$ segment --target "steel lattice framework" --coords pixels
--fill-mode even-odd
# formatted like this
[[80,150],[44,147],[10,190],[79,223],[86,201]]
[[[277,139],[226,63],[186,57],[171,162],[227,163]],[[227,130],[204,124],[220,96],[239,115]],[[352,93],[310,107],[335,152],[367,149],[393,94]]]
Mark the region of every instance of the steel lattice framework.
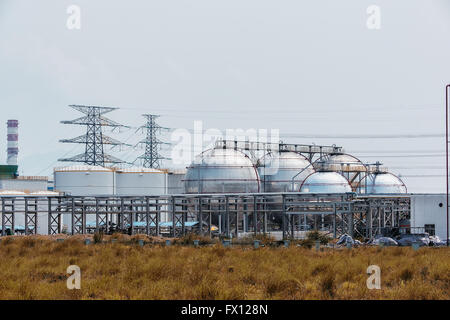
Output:
[[141,160],[143,167],[148,168],[160,168],[161,160],[166,159],[170,159],[160,155],[159,151],[162,144],[169,144],[162,141],[158,138],[158,134],[163,130],[168,130],[168,128],[162,127],[156,123],[156,120],[160,115],[144,114],[143,117],[147,120],[145,125],[141,126],[138,130],[145,130],[146,134],[146,138],[138,143],[138,144],[145,146],[145,153],[137,158],[135,161]]
[[[191,232],[207,236],[219,235],[230,238],[236,238],[240,235],[259,234],[268,234],[285,239],[303,239],[309,230],[320,230],[336,239],[344,234],[368,240],[380,235],[389,236],[402,233],[410,233],[412,228],[402,227],[400,221],[411,218],[411,200],[409,194],[377,195],[358,195],[354,193],[332,194],[272,193],[249,193],[245,194],[190,194],[143,196],[0,196],[0,216],[1,222],[0,235],[19,234],[36,234],[39,221],[41,231],[50,235],[61,233],[66,225],[66,231],[72,234],[85,234],[103,231],[111,234],[115,232],[126,232],[130,234],[142,233],[157,236],[179,237]],[[17,225],[17,221],[22,221],[24,215],[25,227]]]
[[104,151],[104,145],[120,146],[127,145],[103,134],[102,129],[104,127],[120,128],[125,126],[104,117],[103,115],[117,109],[118,108],[96,106],[70,105],[70,107],[85,114],[85,116],[69,121],[60,121],[64,124],[85,125],[86,127],[86,134],[70,139],[63,139],[59,142],[66,143],[74,143],[85,144],[85,152],[70,158],[57,159],[58,161],[71,162],[81,162],[90,165],[98,165],[103,166],[107,163],[123,163],[124,161],[107,154]]

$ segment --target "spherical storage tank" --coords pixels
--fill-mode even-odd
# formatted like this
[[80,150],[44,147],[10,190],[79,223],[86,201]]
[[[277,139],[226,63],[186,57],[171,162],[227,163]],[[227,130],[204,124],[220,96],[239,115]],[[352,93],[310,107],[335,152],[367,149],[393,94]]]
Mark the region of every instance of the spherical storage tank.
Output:
[[273,153],[269,153],[259,160],[258,170],[261,178],[261,191],[266,192],[298,192],[302,183],[306,177],[313,173],[314,169],[313,167],[306,157],[294,152],[275,152]]
[[366,168],[360,160],[353,156],[348,154],[342,153],[336,153],[329,155],[324,161],[316,162],[316,167],[321,167],[325,168],[330,171],[359,172],[365,172]]
[[54,187],[55,191],[64,192],[74,196],[83,195],[89,196],[90,195],[114,195],[114,174],[113,170],[99,166],[81,165],[76,166],[72,166],[56,168],[54,170]]
[[359,185],[358,191],[361,193],[374,194],[400,194],[407,193],[407,189],[405,185],[401,179],[393,174],[386,172],[376,172],[366,176],[366,177],[362,179]]
[[320,171],[312,174],[307,177],[301,186],[300,192],[311,193],[343,193],[352,192],[351,186],[346,178],[336,172],[326,171]]
[[187,169],[184,181],[185,193],[245,193],[259,192],[259,177],[256,169],[249,157],[239,151],[232,149],[211,149],[199,154]]
[[129,168],[116,170],[116,195],[134,195],[138,196],[153,195],[162,195],[167,194],[167,171],[150,168],[133,167]]

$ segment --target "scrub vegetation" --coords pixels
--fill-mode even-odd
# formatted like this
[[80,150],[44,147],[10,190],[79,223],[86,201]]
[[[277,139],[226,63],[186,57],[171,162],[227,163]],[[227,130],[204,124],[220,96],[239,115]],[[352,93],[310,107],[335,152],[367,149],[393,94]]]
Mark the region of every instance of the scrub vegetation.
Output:
[[[369,247],[336,249],[326,248],[317,251],[313,248],[293,246],[288,248],[272,246],[266,246],[255,249],[250,245],[236,245],[226,249],[219,243],[209,243],[201,241],[204,245],[197,247],[178,241],[166,247],[161,239],[144,237],[123,237],[115,235],[99,238],[87,245],[82,241],[83,237],[68,237],[63,241],[57,241],[53,238],[36,236],[4,237],[0,243],[0,299],[446,299],[450,299],[450,248],[421,248],[416,251],[407,247]],[[378,265],[381,269],[381,290],[369,290],[366,285],[367,275],[366,270],[369,265]],[[81,289],[68,290],[66,284],[69,275],[65,272],[69,265],[78,265],[81,270]],[[142,247],[138,239],[147,241]]]

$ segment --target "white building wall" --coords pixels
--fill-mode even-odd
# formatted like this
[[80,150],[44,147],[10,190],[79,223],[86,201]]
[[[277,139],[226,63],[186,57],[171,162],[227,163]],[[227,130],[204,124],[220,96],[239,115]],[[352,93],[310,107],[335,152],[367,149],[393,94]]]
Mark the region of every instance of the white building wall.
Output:
[[[441,240],[445,240],[447,231],[446,216],[446,194],[411,194],[411,228],[424,228],[425,224],[435,224],[435,233]],[[424,231],[417,229],[412,229],[411,233],[419,233]]]
[[47,180],[43,180],[31,179],[30,180],[24,179],[0,179],[0,190],[7,190],[26,191],[28,192],[43,191],[47,190],[48,185],[48,181]]

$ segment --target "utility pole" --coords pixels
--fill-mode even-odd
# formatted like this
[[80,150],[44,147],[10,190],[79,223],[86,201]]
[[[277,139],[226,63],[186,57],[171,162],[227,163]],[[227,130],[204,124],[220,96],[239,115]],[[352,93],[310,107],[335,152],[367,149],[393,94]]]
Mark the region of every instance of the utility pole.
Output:
[[163,130],[168,130],[169,128],[162,127],[156,123],[156,120],[160,115],[146,114],[141,115],[146,119],[146,124],[137,129],[145,130],[146,134],[146,138],[137,144],[145,147],[145,153],[137,158],[135,161],[141,160],[143,167],[148,168],[160,168],[161,160],[166,159],[170,159],[160,155],[159,151],[162,144],[169,144],[158,139],[158,134]]
[[103,115],[117,109],[118,108],[96,106],[70,105],[70,107],[85,114],[85,116],[69,121],[60,121],[64,124],[82,125],[86,126],[86,134],[70,139],[64,139],[59,141],[63,143],[77,143],[85,145],[85,152],[70,158],[57,159],[58,161],[71,162],[80,162],[89,165],[94,165],[103,166],[107,163],[123,163],[123,161],[107,154],[104,151],[104,145],[121,146],[125,144],[103,134],[102,129],[104,127],[110,127],[115,128],[126,127],[109,119],[104,117]]
[[446,243],[448,247],[449,245],[449,127],[448,129],[449,123],[449,99],[450,97],[449,92],[450,88],[450,84],[446,86],[446,96],[445,94],[446,102],[446,112],[445,110],[446,116]]

